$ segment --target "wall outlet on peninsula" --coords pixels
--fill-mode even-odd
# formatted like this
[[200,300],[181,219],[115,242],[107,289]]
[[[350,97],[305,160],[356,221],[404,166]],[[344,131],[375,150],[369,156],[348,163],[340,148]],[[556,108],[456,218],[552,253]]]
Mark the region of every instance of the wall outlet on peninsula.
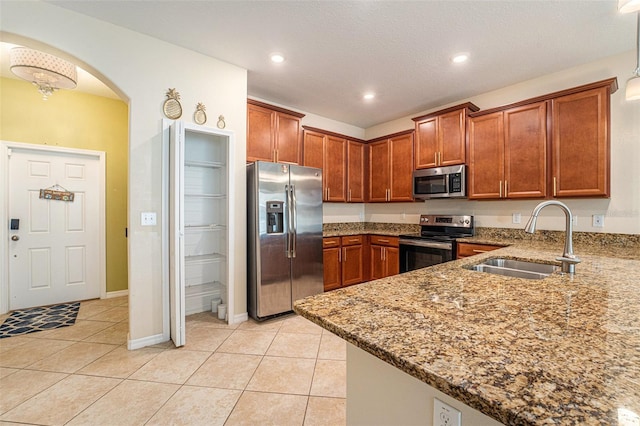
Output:
[[461,413],[460,411],[434,397],[433,426],[461,426]]

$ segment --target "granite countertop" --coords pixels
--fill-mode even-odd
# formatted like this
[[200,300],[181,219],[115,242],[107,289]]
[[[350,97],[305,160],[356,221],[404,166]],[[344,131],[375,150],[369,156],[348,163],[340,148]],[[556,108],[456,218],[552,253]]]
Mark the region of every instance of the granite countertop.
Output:
[[491,252],[337,290],[297,301],[294,308],[296,312],[382,360],[505,424],[596,424],[619,425],[619,408],[640,414],[640,249],[637,236],[630,236],[626,244],[610,244],[617,236],[579,237],[574,250],[582,260],[573,276],[557,273],[542,280],[528,280],[472,271],[464,268],[492,257],[502,257],[535,260],[551,263],[563,252],[560,238],[521,239],[488,233],[467,240],[473,242],[512,245]]

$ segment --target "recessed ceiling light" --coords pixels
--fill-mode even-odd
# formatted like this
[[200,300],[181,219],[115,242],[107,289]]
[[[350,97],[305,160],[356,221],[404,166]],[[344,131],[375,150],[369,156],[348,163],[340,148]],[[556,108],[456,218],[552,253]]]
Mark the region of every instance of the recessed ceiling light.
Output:
[[469,58],[469,54],[465,53],[461,53],[454,55],[451,59],[451,61],[454,63],[461,63],[466,62]]
[[371,100],[375,98],[375,94],[370,92],[364,94],[363,97],[364,100]]
[[281,54],[277,53],[273,53],[270,57],[273,62],[276,63],[282,63],[284,60],[284,56]]

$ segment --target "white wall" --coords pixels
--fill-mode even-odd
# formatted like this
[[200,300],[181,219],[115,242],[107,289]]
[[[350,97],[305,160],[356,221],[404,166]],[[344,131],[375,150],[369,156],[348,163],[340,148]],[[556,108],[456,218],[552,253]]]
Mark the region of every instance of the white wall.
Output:
[[[227,129],[235,132],[235,156],[237,163],[235,178],[238,191],[235,201],[236,221],[241,224],[246,221],[245,193],[246,119],[247,72],[243,69],[155,39],[42,2],[3,2],[1,20],[2,40],[34,46],[44,44],[53,47],[55,52],[95,74],[104,78],[106,83],[129,100],[129,229],[128,251],[129,265],[130,341],[137,341],[137,345],[154,343],[163,334],[163,269],[166,265],[162,256],[163,236],[161,231],[163,198],[162,187],[162,106],[167,88],[176,88],[182,97],[183,120],[191,122],[196,103],[203,102],[206,106],[209,119],[208,125],[215,126],[218,115],[222,114],[226,117]],[[246,227],[237,226],[233,236],[238,252],[235,265],[235,314],[246,312],[246,256]],[[158,226],[140,227],[140,212],[158,212]]]
[[[366,129],[365,140],[413,128],[414,124],[411,118],[470,100],[483,110],[617,76],[620,88],[611,98],[611,199],[563,199],[578,217],[577,231],[640,234],[640,102],[626,102],[624,98],[625,85],[636,65],[635,51],[627,53],[541,77],[468,99],[462,100],[430,110],[417,112],[409,116]],[[486,227],[522,228],[526,222],[527,218],[539,200],[519,201],[505,201],[433,200],[419,203],[338,205],[324,204],[325,222],[358,221],[364,211],[364,221],[400,223],[416,223],[421,213],[462,213],[475,215],[477,226]],[[544,209],[540,217],[538,229],[562,230],[565,226],[561,209]],[[591,226],[593,214],[605,214],[605,228],[595,228]],[[512,213],[521,213],[523,224],[517,225],[512,223]]]

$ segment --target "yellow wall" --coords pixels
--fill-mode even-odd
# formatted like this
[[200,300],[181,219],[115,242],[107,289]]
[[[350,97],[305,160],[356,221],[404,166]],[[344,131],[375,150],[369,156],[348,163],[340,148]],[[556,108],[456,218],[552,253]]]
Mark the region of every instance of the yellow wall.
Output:
[[128,105],[123,101],[71,91],[57,91],[44,102],[38,91],[28,82],[7,78],[0,78],[0,140],[18,142],[94,150],[106,152],[106,282],[107,292],[124,290],[128,288],[127,277],[127,245],[125,234],[127,223],[128,123]]

